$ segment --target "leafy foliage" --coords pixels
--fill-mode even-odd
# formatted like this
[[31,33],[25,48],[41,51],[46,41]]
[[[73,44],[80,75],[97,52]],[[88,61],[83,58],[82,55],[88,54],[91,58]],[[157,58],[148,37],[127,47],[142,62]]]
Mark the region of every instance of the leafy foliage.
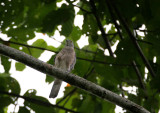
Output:
[[[76,47],[77,62],[73,71],[72,72],[116,93],[124,96],[152,112],[158,113],[160,106],[160,83],[159,85],[160,77],[160,34],[159,29],[160,25],[160,6],[159,8],[160,1],[158,0],[151,1],[147,0],[140,1],[136,0],[112,0],[111,9],[108,6],[106,0],[94,0],[96,9],[94,9],[90,1],[80,0],[63,0],[65,3],[60,0],[33,0],[30,2],[27,0],[0,0],[0,32],[10,37],[9,41],[0,40],[0,43],[2,43],[31,55],[36,58],[39,58],[43,52],[47,49],[54,52],[58,52],[63,46],[63,42],[60,47],[56,48],[47,44],[44,39],[37,39],[32,45],[28,46],[28,41],[35,37],[35,32],[45,33],[50,36],[54,36],[55,31],[59,31],[60,34],[73,41]],[[111,103],[102,100],[79,89],[75,89],[71,86],[65,88],[64,96],[69,95],[64,100],[61,98],[56,100],[58,104],[72,110],[84,113],[113,113],[115,109],[115,105]],[[5,92],[20,94],[21,89],[19,83],[14,78],[10,77],[11,62],[9,58],[1,55],[0,58],[1,64],[4,69],[4,73],[0,73],[0,113],[7,113],[7,107],[11,104],[16,104],[17,98],[2,93]],[[24,106],[19,107],[19,113],[30,113],[31,110],[38,113],[53,112],[64,113],[65,111],[58,108],[48,107],[24,100]],[[156,75],[155,77],[145,71],[146,65],[138,51],[124,27],[119,17],[119,14],[125,20],[129,28],[137,38],[135,39],[142,49],[144,55],[149,62]],[[49,103],[47,99],[40,96],[36,96],[36,90],[31,91],[27,91],[24,96],[44,101]],[[88,37],[89,44],[81,49],[79,49],[76,43],[82,36]],[[111,57],[106,50],[107,45],[105,38],[109,40],[111,47],[115,46],[117,44],[113,52],[115,57]],[[80,15],[83,16],[83,23],[81,27],[74,25],[75,17]],[[15,65],[17,71],[23,71],[27,67],[23,64],[17,62]],[[128,90],[124,90],[124,87],[129,87],[136,86],[136,91],[134,93]],[[46,75],[46,82],[51,83],[55,78]],[[50,58],[47,63],[53,64],[54,60],[55,55]],[[140,74],[139,76],[134,68],[137,68]],[[134,60],[136,63],[136,67],[132,65]],[[59,8],[58,3],[63,3]],[[116,13],[115,6],[119,13]],[[111,28],[107,30],[109,24]],[[102,34],[104,29],[106,34]],[[156,58],[156,61],[152,60]]]
[[[24,104],[25,107],[29,107],[30,108],[34,111],[40,113],[48,112],[49,113],[55,113],[55,111],[53,107],[51,107],[38,104],[40,105],[38,105],[34,103],[31,103],[27,101],[25,101]],[[25,96],[39,100],[46,102],[48,102],[49,104],[49,102],[46,98],[38,96],[36,96],[36,91],[35,90],[31,91],[33,90],[29,90],[23,95]]]

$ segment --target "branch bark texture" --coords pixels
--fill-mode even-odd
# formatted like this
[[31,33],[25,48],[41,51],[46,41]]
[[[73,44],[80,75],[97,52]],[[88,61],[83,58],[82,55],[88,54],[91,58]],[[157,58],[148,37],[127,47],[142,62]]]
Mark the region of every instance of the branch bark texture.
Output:
[[59,70],[61,69],[56,68],[53,66],[37,59],[25,53],[12,48],[2,44],[0,44],[0,54],[1,54],[16,60],[37,70],[44,73],[55,77],[69,83],[70,84],[75,86],[88,92],[105,100],[109,101],[122,107],[132,112],[137,113],[151,113],[148,111],[144,108],[131,101],[120,96],[112,92],[85,79],[70,73]]

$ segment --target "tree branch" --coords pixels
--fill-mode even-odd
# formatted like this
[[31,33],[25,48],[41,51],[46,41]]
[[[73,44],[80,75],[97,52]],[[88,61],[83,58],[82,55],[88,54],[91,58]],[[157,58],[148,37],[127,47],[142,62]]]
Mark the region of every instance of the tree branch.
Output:
[[95,0],[90,0],[91,8],[92,6],[92,11],[95,17],[99,28],[102,34],[102,36],[106,44],[106,46],[111,56],[114,57],[114,55],[110,45],[110,43],[104,29],[98,16],[96,11],[96,7],[94,1]]
[[143,87],[144,91],[146,88],[143,81],[141,74],[137,66],[136,67],[136,62],[134,61],[132,61],[133,68],[134,68],[136,73],[138,77],[139,82],[142,89]]
[[42,105],[48,107],[53,107],[65,110],[66,111],[74,113],[79,113],[70,109],[68,109],[58,105],[54,105],[44,101],[40,100],[25,96],[22,96],[14,93],[10,93],[3,91],[0,90],[1,95],[2,94],[5,94],[10,96],[19,97],[17,98],[22,98],[27,101],[37,104]]
[[155,77],[156,75],[151,66],[149,62],[145,56],[144,56],[143,52],[136,39],[136,38],[132,33],[129,27],[122,16],[121,15],[114,3],[111,2],[113,1],[107,0],[106,0],[111,7],[113,7],[113,8],[118,16],[119,18],[119,19],[127,32],[132,41],[140,55],[142,59],[149,71],[152,77]]
[[122,107],[132,112],[137,113],[151,113],[148,111],[144,108],[135,103],[116,94],[112,92],[85,79],[78,76],[72,74],[68,72],[65,72],[51,65],[37,59],[25,53],[12,48],[2,44],[0,44],[0,54],[1,54],[16,60],[39,71],[46,74],[53,76],[70,84],[75,86],[88,92],[105,100],[109,101]]

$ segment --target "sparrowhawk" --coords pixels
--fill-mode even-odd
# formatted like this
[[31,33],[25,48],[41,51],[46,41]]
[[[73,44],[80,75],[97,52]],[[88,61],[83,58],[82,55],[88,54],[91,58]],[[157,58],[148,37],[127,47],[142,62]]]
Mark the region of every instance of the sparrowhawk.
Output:
[[[55,60],[55,67],[56,67],[64,71],[68,71],[69,72],[73,69],[76,62],[76,57],[74,49],[74,45],[72,41],[70,40],[66,40],[66,44],[64,48],[56,55]],[[55,98],[57,96],[60,89],[60,87],[62,83],[62,81],[58,79],[55,79],[53,86],[51,90],[51,92],[49,96],[51,98]]]

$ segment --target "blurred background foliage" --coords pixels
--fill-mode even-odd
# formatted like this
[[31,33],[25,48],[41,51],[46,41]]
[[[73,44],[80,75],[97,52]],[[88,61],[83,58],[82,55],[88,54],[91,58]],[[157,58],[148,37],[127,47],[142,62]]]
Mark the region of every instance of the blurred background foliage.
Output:
[[[7,42],[0,38],[0,43],[2,43],[31,55],[38,59],[45,49],[57,53],[62,48],[64,43],[59,47],[50,46],[42,39],[36,40],[31,46],[26,42],[34,38],[36,32],[46,34],[51,37],[55,34],[55,31],[59,31],[60,35],[66,36],[65,38],[73,40],[75,46],[77,61],[73,73],[95,83],[144,107],[153,113],[158,113],[160,106],[160,62],[159,58],[160,54],[160,13],[159,0],[114,0],[108,3],[104,0],[59,0],[0,0],[0,32],[11,38]],[[105,101],[72,86],[65,88],[64,95],[62,98],[57,99],[56,105],[78,112],[85,113],[114,113],[116,105]],[[5,73],[0,73],[0,113],[7,113],[7,107],[11,104],[16,104],[18,98],[21,90],[20,86],[17,80],[11,77],[9,71],[11,67],[11,61],[7,57],[0,55],[1,63],[5,69]],[[44,97],[36,96],[36,90],[29,90],[22,96],[24,100],[24,106],[19,107],[19,113],[29,113],[31,109],[37,113],[45,112],[50,113],[64,113],[68,110],[48,105],[49,101]],[[125,22],[132,33],[136,37],[134,41],[138,42],[145,56],[149,62],[156,76],[154,76],[147,71],[146,62],[143,61],[134,43],[120,19],[122,17]],[[89,44],[81,49],[80,50],[76,42],[81,38],[81,36],[88,36]],[[74,24],[75,17],[79,15],[83,16],[83,21],[82,28]],[[25,65],[17,62],[15,65],[17,71],[22,71],[25,69]],[[46,82],[50,83],[55,79],[47,75],[46,76]],[[136,91],[125,90],[125,87],[132,87],[136,87]],[[52,64],[55,55],[50,58],[48,63]],[[57,4],[62,2],[64,3],[58,8]],[[113,45],[115,49],[108,52],[108,48],[113,49]],[[77,7],[78,12],[74,11]],[[109,30],[106,29],[110,26]]]

